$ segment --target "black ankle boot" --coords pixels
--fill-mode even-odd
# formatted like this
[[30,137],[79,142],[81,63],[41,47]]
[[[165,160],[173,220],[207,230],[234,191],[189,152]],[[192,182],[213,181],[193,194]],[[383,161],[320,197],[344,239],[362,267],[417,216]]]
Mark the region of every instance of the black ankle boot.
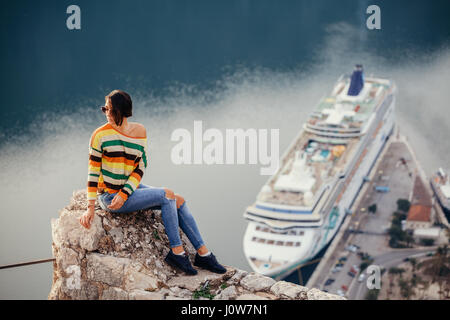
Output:
[[212,272],[222,274],[226,272],[226,270],[223,266],[219,264],[216,258],[213,254],[212,252],[208,255],[203,257],[201,256],[197,253],[195,257],[194,265],[204,269],[206,269]]
[[165,259],[166,262],[173,267],[177,268],[189,275],[196,275],[198,271],[194,269],[191,264],[187,255],[185,254],[181,255],[177,255],[172,252],[172,250],[170,250]]

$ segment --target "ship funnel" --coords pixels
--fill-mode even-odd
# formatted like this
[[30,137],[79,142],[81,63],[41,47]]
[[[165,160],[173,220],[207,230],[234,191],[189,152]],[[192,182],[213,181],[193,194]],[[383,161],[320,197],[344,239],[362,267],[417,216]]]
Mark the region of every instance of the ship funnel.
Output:
[[357,65],[356,65],[352,75],[351,77],[351,81],[347,95],[350,96],[358,96],[364,86],[363,67],[363,66],[359,64]]

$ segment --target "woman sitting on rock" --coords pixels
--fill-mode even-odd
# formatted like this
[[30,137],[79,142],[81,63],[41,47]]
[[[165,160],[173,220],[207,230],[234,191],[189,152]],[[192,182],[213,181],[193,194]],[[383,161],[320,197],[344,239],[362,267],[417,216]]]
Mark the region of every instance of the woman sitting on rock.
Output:
[[208,250],[203,241],[195,221],[187,206],[185,199],[171,190],[166,188],[151,187],[140,183],[147,164],[147,140],[145,127],[141,124],[126,121],[132,114],[132,100],[128,94],[120,90],[115,90],[105,97],[106,104],[100,108],[105,113],[108,122],[94,131],[90,139],[88,179],[87,191],[88,211],[80,218],[80,222],[85,228],[89,228],[95,213],[94,208],[97,197],[97,192],[101,193],[98,200],[102,209],[115,213],[127,213],[151,208],[157,206],[161,208],[162,218],[171,248],[165,260],[170,265],[180,269],[188,274],[194,275],[198,272],[193,268],[183,248],[179,232],[179,226],[186,235],[197,251],[195,258],[194,265],[217,273],[225,273],[226,269],[218,263],[214,255]]

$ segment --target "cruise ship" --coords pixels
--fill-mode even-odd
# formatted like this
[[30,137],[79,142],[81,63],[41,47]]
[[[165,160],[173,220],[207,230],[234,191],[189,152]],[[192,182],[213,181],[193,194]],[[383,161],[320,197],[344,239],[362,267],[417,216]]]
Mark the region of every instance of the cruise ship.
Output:
[[322,98],[296,137],[281,158],[278,170],[262,187],[254,203],[245,210],[244,217],[248,222],[243,241],[244,252],[248,262],[254,271],[281,280],[299,267],[312,259],[333,239],[344,219],[345,215],[351,213],[351,207],[385,143],[393,131],[395,123],[395,101],[396,87],[394,82],[389,79],[374,77],[365,77],[362,65],[356,65],[352,74],[340,77],[329,95]]
[[441,167],[432,177],[430,182],[435,195],[442,209],[448,221],[450,217],[450,175],[445,172]]

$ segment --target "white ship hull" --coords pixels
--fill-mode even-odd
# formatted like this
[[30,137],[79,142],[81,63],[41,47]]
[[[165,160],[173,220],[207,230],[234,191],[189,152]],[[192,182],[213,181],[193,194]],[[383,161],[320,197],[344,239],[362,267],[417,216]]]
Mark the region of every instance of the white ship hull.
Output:
[[[386,141],[393,131],[395,123],[395,97],[393,89],[383,102],[383,108],[379,108],[365,134],[360,140],[357,151],[351,161],[352,164],[345,173],[331,182],[326,187],[334,189],[327,194],[327,199],[320,200],[315,206],[321,206],[322,214],[319,221],[314,222],[300,221],[283,221],[283,214],[262,217],[257,214],[259,210],[266,209],[265,204],[257,203],[244,214],[249,222],[243,241],[244,252],[248,262],[254,271],[278,279],[282,279],[299,267],[312,259],[325,247],[329,244],[341,226],[346,214],[348,214],[364,182],[382,150]],[[264,237],[264,243],[257,242]],[[285,245],[276,245],[281,242]],[[287,211],[287,206],[282,207]],[[279,208],[283,206],[274,206]]]

